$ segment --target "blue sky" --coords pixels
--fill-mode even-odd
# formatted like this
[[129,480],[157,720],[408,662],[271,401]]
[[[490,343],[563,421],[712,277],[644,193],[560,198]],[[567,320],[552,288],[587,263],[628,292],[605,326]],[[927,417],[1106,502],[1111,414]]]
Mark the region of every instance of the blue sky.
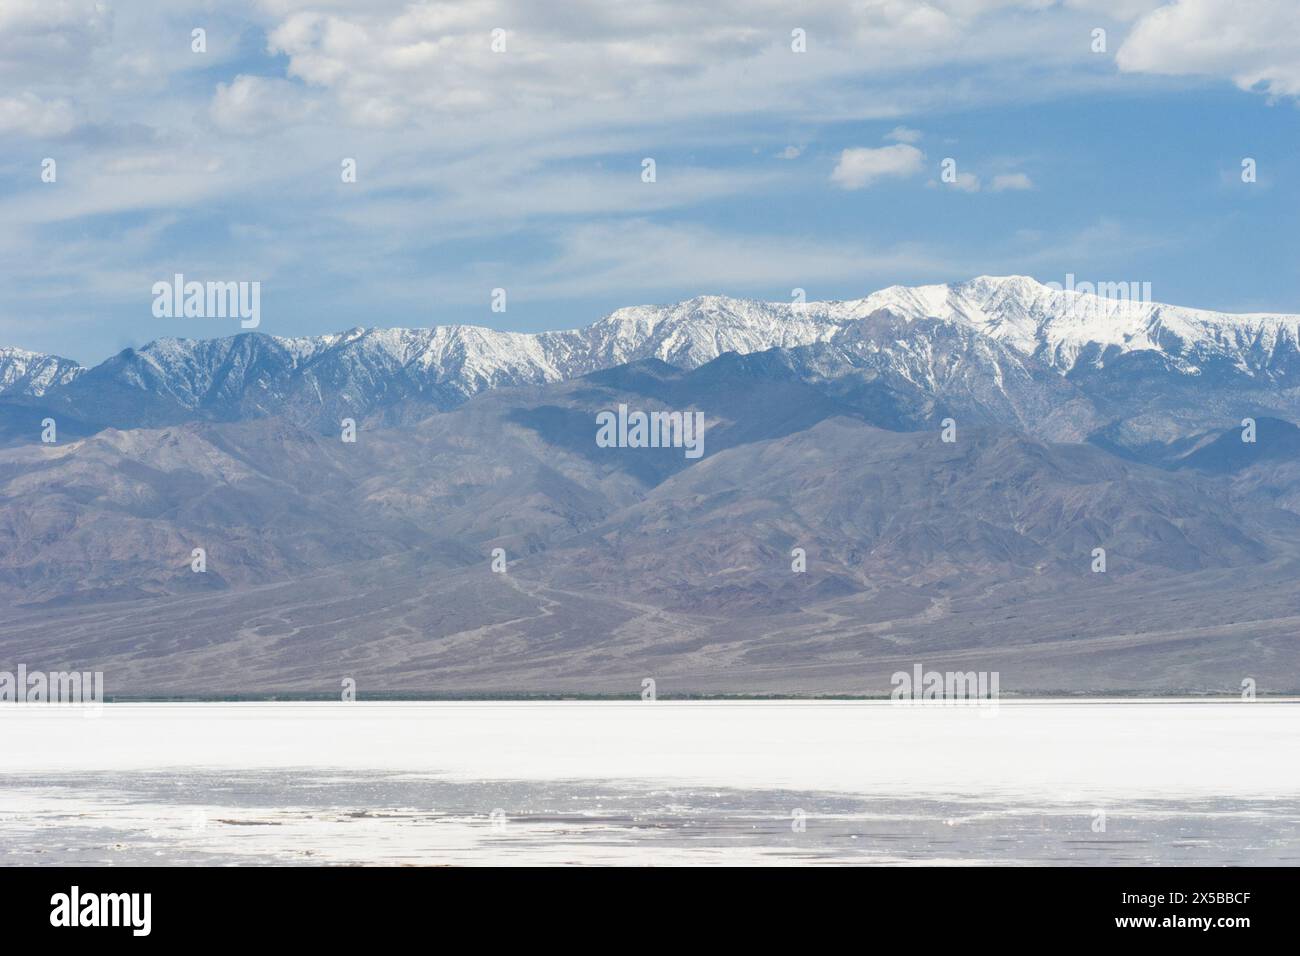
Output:
[[[181,271],[188,279],[262,282],[262,333],[303,336],[361,326],[421,326],[458,322],[530,331],[584,325],[621,306],[715,293],[783,300],[798,286],[812,299],[860,297],[880,287],[1021,272],[1043,280],[1150,281],[1155,300],[1232,311],[1300,311],[1300,242],[1295,225],[1300,176],[1300,35],[1293,0],[951,0],[830,3],[573,3],[555,12],[502,0],[449,3],[173,3],[161,14],[146,4],[12,1],[0,13],[0,343],[92,361],[161,336],[204,337],[237,333],[235,321],[153,318],[151,285]],[[343,158],[357,159],[357,183],[340,181]],[[488,308],[495,287],[507,289],[506,313]],[[1244,157],[1256,160],[1257,182],[1240,181]],[[41,182],[41,161],[56,159],[57,181]],[[955,160],[959,182],[940,181],[943,160]],[[791,51],[792,29],[806,30],[807,52]],[[642,183],[642,158],[656,160],[656,182]],[[191,50],[193,28],[206,29],[206,51]],[[504,29],[505,51],[492,52],[492,29]],[[1094,29],[1106,30],[1106,51],[1092,51]]]

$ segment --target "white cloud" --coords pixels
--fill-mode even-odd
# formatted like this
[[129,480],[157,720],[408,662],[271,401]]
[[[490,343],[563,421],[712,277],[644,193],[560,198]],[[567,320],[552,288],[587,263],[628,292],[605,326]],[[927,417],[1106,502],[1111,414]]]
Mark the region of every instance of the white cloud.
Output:
[[5,0],[0,5],[0,71],[24,75],[43,74],[61,68],[77,69],[84,66],[96,46],[108,41],[111,32],[113,15],[106,3],[90,0]]
[[[445,234],[501,234],[533,221],[548,223],[617,213],[643,215],[663,210],[687,208],[715,198],[761,194],[785,182],[785,173],[762,169],[751,171],[668,166],[659,168],[659,181],[652,186],[640,181],[640,164],[628,163],[624,169],[561,173],[527,168],[511,176],[501,170],[474,170],[472,159],[461,165],[443,167],[447,174],[445,188],[435,196],[418,195],[378,196],[339,212],[348,222],[371,229],[407,230],[416,235],[435,227]],[[363,163],[361,176],[370,175]]]
[[802,154],[802,148],[792,145],[788,145],[777,154],[777,158],[788,160],[793,160]]
[[925,155],[918,149],[905,143],[891,146],[876,148],[851,148],[843,150],[830,178],[832,182],[847,190],[861,189],[884,177],[907,177],[920,172]]
[[884,139],[902,143],[912,144],[920,140],[923,137],[921,131],[903,126],[898,126],[885,135]]
[[[364,5],[316,0],[262,0],[269,52],[288,58],[287,75],[329,92],[346,123],[395,126],[435,114],[520,108],[556,110],[581,102],[588,111],[602,104],[653,97],[660,108],[699,114],[747,111],[817,113],[831,107],[862,116],[873,107],[886,116],[902,115],[890,96],[844,97],[840,81],[852,77],[886,78],[891,71],[954,64],[1003,66],[1033,60],[1057,66],[1087,14],[1060,8],[1054,0],[808,0],[795,15],[783,0],[657,0],[652,4],[618,3],[580,6],[559,16],[522,0],[459,0],[455,3],[372,0]],[[805,56],[790,52],[790,30],[795,25],[807,30],[811,49]],[[490,29],[505,28],[506,52],[492,53]],[[1086,61],[1087,45],[1079,45],[1077,59]]]
[[864,276],[936,276],[969,267],[955,262],[952,255],[906,243],[891,243],[883,248],[789,236],[722,232],[697,225],[661,225],[638,219],[576,225],[557,236],[557,256],[535,269],[522,270],[515,282],[522,296],[541,299],[613,293],[628,302],[633,295],[668,296],[684,290],[752,289],[759,287],[785,289],[825,282],[865,282]]
[[1295,0],[1181,0],[1148,14],[1136,24],[1117,53],[1116,62],[1122,71],[1177,75],[1202,74],[1230,78],[1240,89],[1261,89],[1273,95],[1300,96],[1300,21]]
[[957,174],[955,181],[945,184],[951,188],[961,191],[971,193],[980,191],[981,183],[979,177],[974,174],[967,172],[962,172]]
[[[354,9],[342,6],[322,13],[319,3],[279,0],[271,5],[282,20],[268,32],[270,52],[288,57],[288,75],[334,93],[347,121],[361,125],[392,126],[428,112],[464,113],[510,107],[549,108],[577,101],[610,100],[646,92],[665,81],[679,81],[752,59],[764,51],[788,46],[788,17],[769,4],[718,10],[690,3],[670,2],[648,6],[617,4],[562,17],[510,0],[464,0],[455,4],[377,2]],[[493,52],[491,30],[504,29],[505,51]]]
[[243,135],[253,135],[303,122],[312,111],[312,106],[298,86],[285,80],[240,74],[229,84],[218,84],[210,106],[210,115],[214,124],[223,131]]
[[1034,185],[1031,179],[1027,174],[1020,172],[996,175],[991,182],[991,188],[994,192],[1012,190],[1032,190]]
[[63,136],[76,126],[75,111],[71,103],[64,99],[45,101],[28,91],[15,96],[0,97],[0,133],[34,136],[38,138]]

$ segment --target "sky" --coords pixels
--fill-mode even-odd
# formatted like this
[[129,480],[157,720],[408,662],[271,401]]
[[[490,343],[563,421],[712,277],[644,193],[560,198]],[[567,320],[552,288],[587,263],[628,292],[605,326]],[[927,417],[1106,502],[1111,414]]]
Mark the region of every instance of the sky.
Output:
[[[199,338],[239,333],[237,319],[154,317],[152,285],[180,273],[189,281],[260,282],[262,333],[298,337],[355,328],[475,324],[520,331],[585,326],[618,307],[715,294],[788,301],[796,287],[810,300],[859,298],[879,288],[1017,273],[1064,284],[1066,280],[1150,282],[1153,300],[1227,311],[1300,312],[1300,13],[1295,0],[865,0],[831,3],[715,2],[413,2],[0,0],[0,343],[92,363],[163,336]],[[493,311],[493,289],[505,289],[505,311]],[[356,181],[344,182],[344,161],[355,161]]]

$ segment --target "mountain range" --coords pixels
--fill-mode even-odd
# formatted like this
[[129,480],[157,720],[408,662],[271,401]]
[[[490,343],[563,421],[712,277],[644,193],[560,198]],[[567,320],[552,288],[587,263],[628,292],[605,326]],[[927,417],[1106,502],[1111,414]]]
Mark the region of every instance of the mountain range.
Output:
[[[1004,692],[1235,691],[1247,676],[1272,691],[1300,689],[1300,594],[1293,584],[1300,552],[1300,316],[1219,313],[1061,291],[1022,277],[980,278],[959,284],[882,290],[855,302],[776,304],[705,296],[670,306],[624,308],[582,330],[524,334],[469,327],[351,332],[293,340],[253,332],[212,340],[161,339],[87,369],[61,358],[2,348],[0,352],[0,583],[0,665],[101,670],[117,693],[329,693],[347,675],[375,691],[434,693],[635,693],[646,676],[668,693],[882,693],[899,668],[999,669]],[[594,415],[622,404],[643,410],[701,410],[707,423],[704,457],[694,462],[672,448],[599,448]],[[59,422],[56,442],[40,442],[44,417]],[[341,419],[357,420],[357,441],[340,441]],[[193,548],[205,549],[207,570],[190,570]]]
[[[139,427],[198,420],[227,421],[273,416],[332,431],[341,417],[383,416],[409,400],[447,411],[486,389],[561,381],[648,357],[690,370],[729,352],[749,354],[776,348],[793,351],[807,373],[838,377],[850,368],[891,388],[974,403],[1005,422],[1041,427],[1043,413],[1065,408],[1077,428],[1131,416],[1107,400],[1119,383],[1148,395],[1170,411],[1224,413],[1253,401],[1258,408],[1294,417],[1300,380],[1300,315],[1234,315],[1054,289],[1026,277],[981,277],[961,284],[889,288],[849,302],[766,303],[706,295],[670,306],[622,308],[583,330],[522,334],[464,325],[419,329],[362,329],[311,338],[283,338],[252,332],[214,339],[161,338],[137,350],[128,349],[90,369],[60,357],[0,348],[0,399],[65,414],[90,426]],[[1213,409],[1201,407],[1211,392]]]

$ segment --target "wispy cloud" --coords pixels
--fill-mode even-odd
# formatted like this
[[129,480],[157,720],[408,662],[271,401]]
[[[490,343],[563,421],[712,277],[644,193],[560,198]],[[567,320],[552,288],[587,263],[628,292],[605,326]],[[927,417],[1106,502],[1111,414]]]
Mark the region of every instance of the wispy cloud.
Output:
[[901,143],[913,144],[919,141],[923,137],[921,131],[903,126],[897,126],[884,136],[885,139]]
[[1034,185],[1031,179],[1027,174],[1020,172],[995,175],[991,183],[992,192],[1009,191],[1025,191],[1034,189]]

